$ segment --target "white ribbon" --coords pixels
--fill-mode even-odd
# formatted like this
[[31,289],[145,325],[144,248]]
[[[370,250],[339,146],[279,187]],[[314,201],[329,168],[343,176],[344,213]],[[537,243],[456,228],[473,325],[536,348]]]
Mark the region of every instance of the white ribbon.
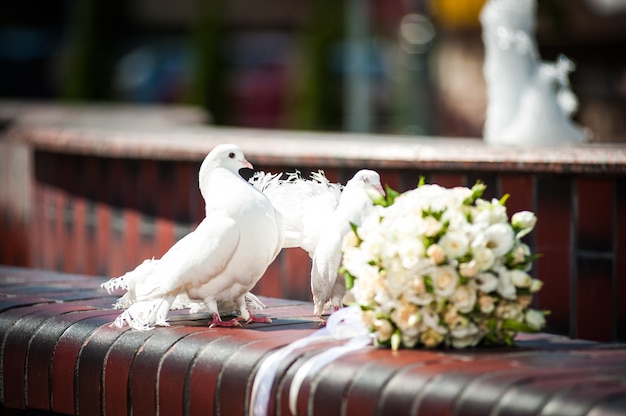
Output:
[[357,306],[350,306],[339,310],[330,315],[325,327],[270,354],[262,362],[257,372],[253,382],[249,412],[249,416],[266,416],[268,412],[269,397],[279,364],[291,353],[295,350],[316,343],[331,340],[342,340],[351,339],[346,344],[331,348],[309,359],[298,369],[290,387],[289,404],[291,412],[296,415],[296,406],[300,388],[306,376],[315,374],[328,364],[348,352],[363,348],[371,343],[368,329],[363,323],[361,317],[361,309]]

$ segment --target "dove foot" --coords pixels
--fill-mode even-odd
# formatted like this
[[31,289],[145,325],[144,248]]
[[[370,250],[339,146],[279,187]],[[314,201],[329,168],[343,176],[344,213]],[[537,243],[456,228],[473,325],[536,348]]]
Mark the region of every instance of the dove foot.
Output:
[[267,317],[261,317],[250,314],[250,315],[249,319],[245,322],[250,323],[270,323],[272,322],[271,318]]
[[238,317],[231,320],[226,321],[222,321],[219,315],[220,314],[214,313],[213,316],[213,321],[209,327],[209,328],[220,327],[241,327],[241,323],[239,322],[243,319]]

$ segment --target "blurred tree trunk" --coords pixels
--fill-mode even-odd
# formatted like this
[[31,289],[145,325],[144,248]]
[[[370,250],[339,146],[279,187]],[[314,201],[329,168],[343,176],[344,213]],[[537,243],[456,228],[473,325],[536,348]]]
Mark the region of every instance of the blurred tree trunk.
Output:
[[228,64],[222,51],[224,11],[225,0],[202,0],[191,32],[192,58],[190,80],[185,95],[185,102],[204,108],[209,112],[213,123],[223,125],[229,113],[228,109],[229,105],[225,91],[225,74]]
[[112,92],[113,67],[115,63],[115,57],[116,47],[126,27],[124,23],[125,9],[122,0],[76,0],[70,4],[69,11],[70,15],[67,37],[67,45],[61,71],[61,98],[72,101],[97,100],[110,99]]
[[289,127],[309,130],[332,129],[341,128],[342,122],[342,93],[341,80],[338,75],[341,69],[332,65],[340,66],[341,62],[333,61],[333,52],[337,51],[344,34],[345,1],[331,0],[311,0],[308,5],[310,9],[309,17],[300,34],[297,49],[299,53],[290,94],[287,118]]

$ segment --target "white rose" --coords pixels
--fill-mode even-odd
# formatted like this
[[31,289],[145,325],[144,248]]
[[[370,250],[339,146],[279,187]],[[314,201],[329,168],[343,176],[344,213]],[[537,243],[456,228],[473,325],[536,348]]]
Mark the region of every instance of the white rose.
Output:
[[391,323],[386,319],[376,319],[373,323],[374,328],[375,328],[378,335],[378,339],[380,342],[384,342],[388,341],[393,333],[393,327]]
[[418,343],[419,339],[419,332],[418,332],[414,334],[410,334],[402,333],[402,343],[405,347],[409,348],[413,348]]
[[425,252],[425,248],[422,242],[415,238],[408,238],[401,241],[398,245],[398,253],[400,257],[401,261],[403,267],[407,269],[411,269],[416,266],[420,259],[424,256]]
[[478,266],[476,260],[472,260],[469,262],[459,264],[459,272],[461,276],[470,278],[475,276],[478,272]]
[[489,293],[497,289],[498,285],[498,279],[494,274],[487,272],[483,273],[479,273],[473,280],[474,284],[476,285],[478,289],[485,293]]
[[514,214],[511,219],[511,223],[513,227],[519,230],[517,234],[517,238],[521,238],[533,230],[536,224],[537,219],[534,213],[529,211],[522,211]]
[[521,243],[515,247],[512,253],[512,264],[514,265],[519,264],[525,262],[526,258],[526,257],[530,255],[530,248],[525,244]]
[[464,229],[470,226],[468,222],[467,217],[463,211],[459,209],[454,208],[450,208],[443,213],[441,219],[442,222],[447,222],[449,229]]
[[374,303],[378,305],[378,311],[384,314],[389,314],[400,304],[396,296],[392,296],[388,291],[381,287],[374,295],[372,299]]
[[476,293],[474,289],[467,285],[464,285],[457,287],[451,296],[450,300],[458,311],[462,313],[468,313],[472,311],[476,302]]
[[470,188],[466,187],[454,187],[449,189],[451,194],[454,198],[456,202],[455,205],[460,205],[467,199],[471,197],[473,192]]
[[474,324],[470,323],[466,326],[461,326],[454,329],[450,332],[452,346],[455,348],[465,348],[471,346],[475,346],[482,339],[482,335],[477,327]]
[[421,226],[421,230],[420,230],[422,234],[428,237],[433,237],[440,233],[443,227],[443,225],[438,220],[431,216],[427,216],[427,217],[423,219]]
[[496,316],[502,319],[508,319],[517,321],[521,321],[523,318],[523,313],[522,309],[518,303],[514,302],[503,302],[501,301],[496,309]]
[[441,266],[435,268],[431,276],[435,292],[436,295],[443,298],[448,298],[454,291],[458,285],[459,275],[453,267],[449,266]]
[[374,323],[376,319],[376,314],[374,311],[370,310],[364,310],[361,315],[364,325],[369,328],[373,328],[374,327]]
[[392,297],[400,297],[404,293],[409,290],[412,283],[411,278],[409,274],[405,269],[401,269],[394,271],[387,271],[386,277],[384,281],[386,286]]
[[393,234],[399,239],[409,239],[407,238],[415,239],[415,236],[422,233],[423,221],[420,214],[418,215],[412,214],[406,213],[408,214],[398,214],[398,218],[402,218],[402,221],[393,221],[393,223],[388,225],[391,232]]
[[534,330],[538,331],[542,329],[545,325],[545,318],[543,313],[539,311],[532,309],[526,310],[525,319],[526,324]]
[[[367,254],[358,248],[354,248],[345,251],[343,255],[343,266],[347,269],[349,273],[356,277],[361,278],[367,276],[371,276],[371,273],[365,271],[364,269],[371,269],[374,267],[368,264],[371,259]],[[378,273],[377,268],[374,272]],[[375,270],[371,270],[372,274]]]
[[411,280],[410,289],[404,295],[406,301],[417,305],[424,306],[430,304],[434,300],[434,296],[426,290],[426,286],[422,276],[415,276],[414,274]]
[[356,234],[354,232],[350,231],[344,236],[342,243],[342,251],[346,251],[352,248],[357,247],[358,243],[358,238]]
[[382,235],[384,230],[381,224],[380,215],[376,215],[372,214],[366,217],[362,224],[358,227],[357,232],[360,238],[364,240],[367,240],[371,238],[377,238]]
[[474,218],[474,223],[489,225],[509,222],[508,219],[505,206],[500,203],[498,199],[494,199],[490,202],[480,199],[476,200],[476,204],[478,211]]
[[479,271],[484,271],[489,270],[492,266],[495,260],[495,256],[492,251],[488,248],[483,246],[473,247],[472,253],[472,257],[476,264]]
[[454,328],[460,325],[463,325],[467,323],[467,318],[463,317],[458,314],[458,309],[452,305],[446,310],[443,316],[443,319],[448,328]]
[[379,237],[375,237],[371,236],[371,237],[363,241],[359,247],[368,257],[373,258],[380,258],[383,247],[385,245],[385,241]]
[[462,256],[466,254],[469,248],[469,240],[466,234],[460,231],[453,231],[455,230],[447,232],[439,241],[439,244],[443,249],[446,254],[449,258],[457,258]]
[[492,250],[493,254],[497,257],[503,256],[512,249],[514,242],[514,237],[513,230],[509,224],[503,223],[498,223],[490,226],[485,230],[486,247]]
[[497,291],[503,298],[513,300],[516,298],[516,290],[511,280],[511,275],[509,271],[503,270],[499,274]]
[[350,273],[357,277],[357,279],[355,279],[353,292],[357,301],[361,304],[369,304],[377,292],[381,291],[383,286],[380,280],[379,272],[377,268],[373,266],[366,265],[358,270],[352,271]]
[[530,288],[531,293],[535,293],[539,291],[542,287],[543,286],[543,282],[537,279],[533,279],[531,283]]
[[430,327],[420,334],[420,342],[427,348],[433,348],[439,345],[444,339],[444,333],[433,328]]
[[515,286],[521,288],[527,288],[531,286],[532,279],[529,274],[521,270],[511,270],[510,275],[511,283]]
[[495,308],[495,299],[492,297],[488,295],[482,295],[478,300],[481,312],[485,314],[490,314]]
[[416,306],[412,304],[404,304],[394,310],[391,314],[391,319],[402,332],[409,331],[417,326],[421,319]]
[[437,244],[431,244],[433,245],[429,246],[426,252],[427,256],[437,265],[442,263],[445,259],[446,254],[441,246]]

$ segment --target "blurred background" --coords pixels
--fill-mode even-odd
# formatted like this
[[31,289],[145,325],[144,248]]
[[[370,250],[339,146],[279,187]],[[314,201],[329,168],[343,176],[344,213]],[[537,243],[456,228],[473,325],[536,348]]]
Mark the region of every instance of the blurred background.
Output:
[[[478,15],[485,0],[176,0],[1,0],[0,5],[0,100],[190,104],[206,109],[215,125],[331,131],[357,131],[444,136],[481,137],[486,104],[481,33]],[[572,88],[581,103],[575,120],[593,131],[593,141],[626,141],[626,0],[539,0],[537,38],[542,59],[553,60],[562,52],[577,65],[571,77]]]

